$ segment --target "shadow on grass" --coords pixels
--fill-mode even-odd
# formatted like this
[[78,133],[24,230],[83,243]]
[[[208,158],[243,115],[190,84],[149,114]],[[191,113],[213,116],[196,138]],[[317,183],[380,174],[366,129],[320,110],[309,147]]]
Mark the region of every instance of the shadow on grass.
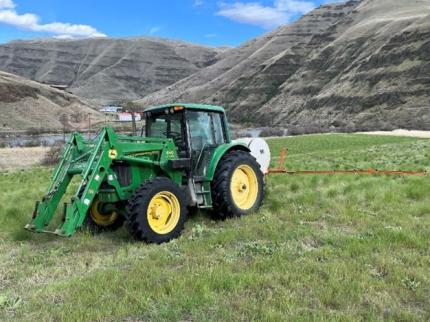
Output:
[[[136,240],[132,237],[124,226],[115,231],[101,232],[93,232],[86,227],[81,227],[72,237],[62,237],[57,235],[46,233],[37,233],[28,231],[24,228],[28,221],[23,221],[21,217],[9,226],[15,227],[5,234],[14,242],[29,242],[37,247],[51,242],[62,241],[80,244],[85,244],[85,249],[87,250],[97,251],[101,250],[100,246],[108,243],[112,246],[120,246],[131,243],[143,243]],[[212,211],[193,208],[188,209],[187,220],[185,230],[196,224],[201,224],[218,221],[222,221],[216,219]],[[51,230],[55,230],[55,228],[50,227]]]

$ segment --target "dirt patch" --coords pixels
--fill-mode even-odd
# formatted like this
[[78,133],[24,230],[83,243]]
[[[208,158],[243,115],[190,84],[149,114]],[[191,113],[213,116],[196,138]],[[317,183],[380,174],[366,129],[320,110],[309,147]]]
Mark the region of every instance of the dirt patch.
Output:
[[48,147],[30,147],[28,148],[8,148],[0,149],[0,171],[3,171],[15,169],[24,169],[39,165],[45,156],[49,149]]

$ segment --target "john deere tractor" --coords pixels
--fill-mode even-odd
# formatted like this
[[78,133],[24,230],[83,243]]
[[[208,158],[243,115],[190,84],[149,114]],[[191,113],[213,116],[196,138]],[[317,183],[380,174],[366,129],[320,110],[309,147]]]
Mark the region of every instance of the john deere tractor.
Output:
[[[31,231],[52,233],[62,236],[71,236],[81,227],[85,226],[96,232],[117,229],[124,224],[134,238],[150,243],[160,243],[169,241],[180,234],[186,221],[187,209],[191,207],[211,209],[214,215],[221,218],[246,215],[258,209],[262,202],[264,191],[263,171],[245,142],[231,140],[227,119],[223,107],[194,104],[171,104],[145,109],[146,124],[140,136],[119,135],[110,127],[103,128],[94,140],[86,140],[80,133],[74,133],[64,147],[60,161],[52,176],[52,181],[46,195],[36,204],[32,220],[25,228]],[[72,179],[75,175],[79,175],[79,184],[70,202],[64,204],[61,225],[54,231],[47,230]]]

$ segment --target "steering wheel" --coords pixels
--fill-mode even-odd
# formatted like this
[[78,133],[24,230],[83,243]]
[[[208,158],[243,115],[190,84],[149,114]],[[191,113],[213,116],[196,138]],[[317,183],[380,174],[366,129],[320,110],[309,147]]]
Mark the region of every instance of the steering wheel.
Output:
[[167,137],[168,137],[172,138],[177,146],[181,146],[179,145],[183,144],[182,134],[179,132],[173,131],[167,132],[168,131],[162,133]]

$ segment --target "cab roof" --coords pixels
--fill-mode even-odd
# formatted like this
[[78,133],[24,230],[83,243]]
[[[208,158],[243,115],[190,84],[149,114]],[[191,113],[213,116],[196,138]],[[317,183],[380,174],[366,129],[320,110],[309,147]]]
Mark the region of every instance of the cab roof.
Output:
[[172,103],[170,104],[161,105],[155,106],[151,106],[145,109],[144,112],[159,110],[172,107],[184,107],[185,109],[200,110],[211,111],[220,112],[224,113],[225,111],[223,107],[214,105],[199,104],[183,103]]

